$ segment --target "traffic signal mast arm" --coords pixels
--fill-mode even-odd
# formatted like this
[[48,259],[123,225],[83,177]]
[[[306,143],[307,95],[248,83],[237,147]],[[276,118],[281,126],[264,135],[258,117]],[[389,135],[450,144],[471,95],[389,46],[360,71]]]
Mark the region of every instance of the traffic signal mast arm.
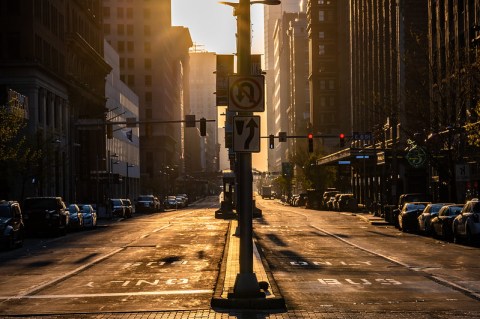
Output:
[[[327,135],[322,134],[318,135],[313,135],[313,138],[339,138],[339,135]],[[284,137],[288,138],[309,138],[307,133],[307,135],[288,135]],[[275,138],[279,138],[281,136],[275,135],[271,135]],[[350,138],[353,136],[345,135],[343,136],[346,138]],[[270,136],[261,136],[261,138],[270,138]]]
[[[151,124],[159,124],[180,123],[185,123],[188,121],[184,120],[151,120],[147,121],[105,121],[94,123],[77,123],[76,126],[94,126],[115,125],[130,125]],[[205,119],[205,122],[216,122],[216,120],[210,119]],[[201,119],[197,120],[195,120],[195,123],[199,123],[203,120]]]

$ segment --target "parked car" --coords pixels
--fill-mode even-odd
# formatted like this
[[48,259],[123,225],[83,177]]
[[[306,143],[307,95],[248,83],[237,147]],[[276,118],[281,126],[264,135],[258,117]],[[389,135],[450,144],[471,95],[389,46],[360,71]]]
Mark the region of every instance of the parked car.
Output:
[[332,196],[333,198],[336,194],[340,193],[340,191],[333,189],[328,189],[323,193],[322,198],[322,208],[327,209],[328,209],[328,206],[327,204],[330,200]]
[[179,194],[176,196],[181,196],[183,197],[185,202],[185,206],[188,207],[189,203],[189,199],[187,194]]
[[429,235],[431,232],[431,220],[437,216],[439,211],[443,206],[453,204],[453,203],[432,203],[428,205],[427,205],[424,210],[418,217],[417,222],[418,220],[418,228],[419,232],[424,233],[422,234]]
[[335,206],[336,204],[335,210],[340,211],[355,211],[357,210],[357,206],[358,204],[356,199],[353,194],[340,194],[340,195],[337,202],[335,202]]
[[177,195],[176,198],[178,204],[178,208],[182,208],[186,207],[186,202],[185,198],[179,195]]
[[17,246],[22,246],[24,238],[24,227],[23,218],[19,202],[13,201],[8,201],[2,200],[0,203],[0,243],[7,249],[12,249]]
[[23,214],[26,231],[49,232],[54,232],[57,234],[65,234],[69,224],[69,214],[61,197],[30,197],[25,199],[23,206]]
[[463,240],[466,240],[469,244],[480,237],[480,204],[479,200],[475,198],[467,202],[464,206],[461,212],[453,221],[452,229],[454,242],[458,243]]
[[83,216],[83,223],[84,227],[95,228],[97,224],[97,213],[93,206],[89,204],[78,204],[78,206]]
[[177,199],[175,196],[167,196],[167,197],[164,203],[164,207],[168,209],[176,209],[178,204]]
[[408,202],[404,204],[404,205],[398,216],[398,228],[405,232],[417,231],[418,223],[418,217],[423,211],[428,204],[431,204],[428,202]]
[[137,199],[135,203],[135,211],[138,213],[144,212],[149,213],[157,212],[163,210],[161,206],[160,202],[156,196],[152,195],[140,195]]
[[133,215],[133,207],[131,202],[130,199],[121,199],[122,203],[124,207],[125,215],[126,218],[131,218]]
[[342,193],[339,193],[335,195],[332,203],[332,210],[338,211],[338,206],[339,208],[338,203],[339,202],[341,195],[342,197]]
[[334,210],[334,205],[336,194],[335,196],[331,196],[329,200],[326,203],[326,209],[329,210]]
[[460,214],[462,209],[464,205],[462,204],[454,204],[452,205],[446,205],[441,208],[437,216],[433,218],[431,223],[432,229],[432,236],[437,237],[441,237],[447,240],[453,240],[453,234],[452,229],[453,221],[456,217],[456,216]]
[[391,223],[393,223],[397,228],[398,226],[398,216],[400,212],[404,206],[405,203],[410,202],[430,202],[430,196],[426,194],[422,193],[406,193],[408,194],[403,194],[399,196],[398,204],[397,208],[393,209],[390,214],[386,214],[385,219]]
[[83,215],[78,205],[74,204],[70,204],[68,207],[69,219],[69,228],[75,230],[81,230],[83,227]]
[[110,199],[110,205],[109,209],[111,210],[111,215],[112,217],[115,216],[123,218],[125,218],[125,208],[123,203],[121,199]]

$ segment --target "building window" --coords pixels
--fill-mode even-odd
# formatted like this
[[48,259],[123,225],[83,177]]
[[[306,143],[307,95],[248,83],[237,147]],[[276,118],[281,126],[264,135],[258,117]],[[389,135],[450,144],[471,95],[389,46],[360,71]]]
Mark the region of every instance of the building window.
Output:
[[319,44],[319,55],[325,55],[325,45],[321,44],[320,46]]
[[103,28],[104,30],[104,34],[106,35],[110,35],[111,33],[111,31],[110,24],[104,24]]
[[335,81],[333,80],[329,80],[329,88],[330,90],[334,90],[335,88]]
[[325,21],[325,12],[323,11],[319,11],[319,21],[323,21],[321,22]]
[[326,81],[324,80],[320,80],[320,88],[321,90],[325,90],[326,88]]
[[120,67],[122,70],[125,66],[125,58],[121,58],[119,59]]
[[319,37],[320,39],[324,39],[325,37],[325,32],[324,31],[320,31],[319,33]]
[[147,120],[152,119],[153,115],[152,109],[150,108],[146,108],[145,111],[145,117]]
[[148,9],[144,9],[144,18],[149,19],[151,16],[151,11]]

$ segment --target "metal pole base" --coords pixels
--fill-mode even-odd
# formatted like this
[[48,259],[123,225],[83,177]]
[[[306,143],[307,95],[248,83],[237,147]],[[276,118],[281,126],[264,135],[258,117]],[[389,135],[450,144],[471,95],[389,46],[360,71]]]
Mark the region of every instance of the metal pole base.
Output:
[[255,273],[238,273],[235,282],[233,293],[229,293],[228,298],[267,298],[264,292],[260,290],[259,284],[257,279]]

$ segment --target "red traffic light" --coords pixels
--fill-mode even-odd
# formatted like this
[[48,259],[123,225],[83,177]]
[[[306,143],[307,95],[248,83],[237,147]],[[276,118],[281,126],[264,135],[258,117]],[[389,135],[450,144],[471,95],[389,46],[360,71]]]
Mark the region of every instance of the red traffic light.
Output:
[[345,134],[344,133],[340,133],[339,137],[342,139],[345,138]]
[[308,136],[309,139],[313,139],[313,134],[311,133],[309,133]]

